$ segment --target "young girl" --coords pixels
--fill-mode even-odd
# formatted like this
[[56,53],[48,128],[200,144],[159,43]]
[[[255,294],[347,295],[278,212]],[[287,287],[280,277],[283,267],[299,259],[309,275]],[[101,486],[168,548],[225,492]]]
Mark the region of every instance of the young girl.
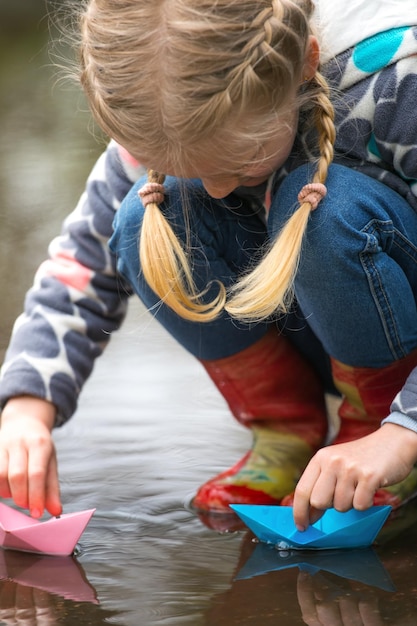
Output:
[[[85,192],[37,274],[23,314],[16,323],[3,371],[1,390],[3,409],[0,436],[0,493],[39,516],[45,508],[55,515],[61,511],[55,454],[50,431],[72,416],[80,390],[110,334],[122,322],[128,297],[135,292],[168,331],[200,361],[228,403],[234,416],[253,431],[253,447],[236,465],[200,487],[192,503],[201,512],[227,513],[229,503],[294,503],[294,519],[301,530],[325,507],[366,509],[374,502],[400,505],[414,494],[417,486],[417,307],[417,121],[414,113],[417,84],[417,8],[415,0],[403,0],[400,7],[391,0],[319,0],[315,5],[309,0],[154,0],[90,0],[81,16],[81,80],[95,118],[112,140],[89,178]],[[326,447],[327,421],[324,392],[337,389],[341,396],[340,429],[332,445]]]

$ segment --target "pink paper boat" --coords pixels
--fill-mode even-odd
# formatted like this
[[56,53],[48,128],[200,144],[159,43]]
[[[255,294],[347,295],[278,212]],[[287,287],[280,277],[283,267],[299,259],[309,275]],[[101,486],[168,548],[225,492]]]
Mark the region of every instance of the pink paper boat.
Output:
[[40,521],[30,517],[0,502],[0,545],[4,548],[40,554],[66,556],[72,554],[78,540],[85,529],[95,510],[93,509],[74,513],[64,514],[59,517],[53,517],[46,521]]

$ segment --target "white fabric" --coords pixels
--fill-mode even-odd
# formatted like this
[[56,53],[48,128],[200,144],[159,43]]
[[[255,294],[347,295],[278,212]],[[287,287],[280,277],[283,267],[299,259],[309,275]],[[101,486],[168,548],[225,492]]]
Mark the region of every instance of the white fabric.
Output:
[[[383,31],[397,27],[417,25],[417,0],[315,0],[316,6],[314,16],[321,46],[321,59],[324,63],[334,56],[346,50],[365,39]],[[397,9],[401,6],[401,12]]]

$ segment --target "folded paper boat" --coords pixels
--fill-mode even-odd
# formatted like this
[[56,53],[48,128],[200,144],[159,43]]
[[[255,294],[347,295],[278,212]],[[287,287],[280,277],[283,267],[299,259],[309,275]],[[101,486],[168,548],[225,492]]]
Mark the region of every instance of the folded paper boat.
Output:
[[391,506],[374,506],[364,511],[359,511],[352,509],[346,512],[339,512],[334,509],[328,509],[318,521],[311,525],[303,532],[298,531],[294,523],[292,507],[261,505],[231,505],[231,507],[257,537],[263,542],[275,545],[278,549],[333,549],[366,547],[371,545],[391,512]]
[[68,556],[72,554],[79,539],[96,509],[93,509],[74,513],[64,514],[59,517],[54,517],[44,521],[37,520],[0,502],[0,544],[3,548],[48,555]]

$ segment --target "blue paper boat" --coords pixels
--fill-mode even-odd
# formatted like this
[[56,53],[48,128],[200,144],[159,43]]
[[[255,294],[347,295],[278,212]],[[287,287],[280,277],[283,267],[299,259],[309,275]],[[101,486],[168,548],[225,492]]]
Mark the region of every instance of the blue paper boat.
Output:
[[364,511],[359,511],[352,509],[346,512],[339,512],[334,509],[328,509],[318,521],[308,527],[304,532],[298,531],[294,523],[292,507],[261,505],[232,505],[230,506],[259,539],[263,542],[275,545],[279,549],[326,549],[357,548],[366,547],[371,545],[391,512],[391,506],[374,506]]

